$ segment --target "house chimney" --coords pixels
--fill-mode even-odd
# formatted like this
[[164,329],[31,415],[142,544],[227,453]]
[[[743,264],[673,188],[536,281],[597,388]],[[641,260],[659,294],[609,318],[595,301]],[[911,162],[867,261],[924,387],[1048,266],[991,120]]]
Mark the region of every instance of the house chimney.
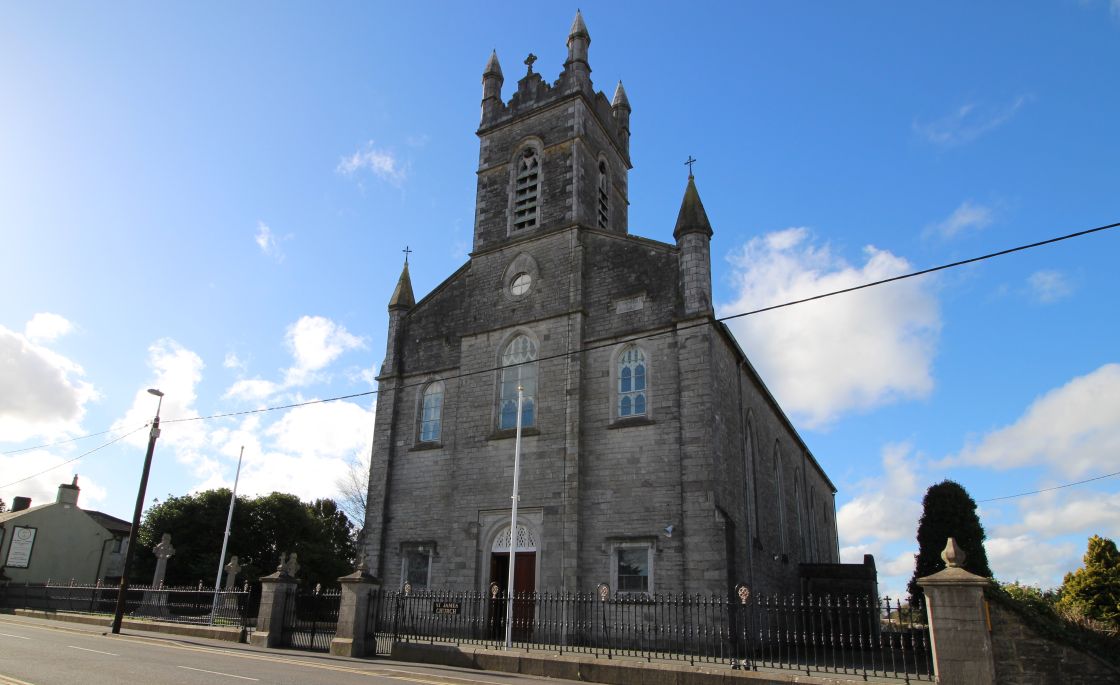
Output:
[[66,505],[74,505],[76,506],[80,490],[77,483],[78,479],[77,475],[75,475],[71,484],[59,484],[58,493],[56,503],[60,503]]
[[16,512],[28,509],[31,505],[31,498],[24,496],[17,496],[13,498],[11,512]]

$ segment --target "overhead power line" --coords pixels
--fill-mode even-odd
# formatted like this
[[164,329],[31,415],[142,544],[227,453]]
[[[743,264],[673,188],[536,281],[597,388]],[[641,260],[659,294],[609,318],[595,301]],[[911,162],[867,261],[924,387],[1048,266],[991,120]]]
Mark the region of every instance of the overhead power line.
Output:
[[147,427],[148,423],[129,432],[73,458],[38,472],[0,486],[0,489],[9,487],[46,473],[71,463],[96,452],[124,439]]
[[1120,475],[1120,471],[1092,478],[1033,491],[1004,496],[978,500],[977,503],[981,503],[1012,499],[1067,488],[1092,482]]
[[[1120,222],[1116,222],[990,253],[971,258],[878,280],[858,285],[717,318],[717,322],[724,322],[873,287],[937,272],[1056,243],[1120,227]],[[588,346],[575,350],[562,352],[538,358],[536,362],[547,361],[623,344],[652,338],[708,325],[710,321],[704,320],[688,325]],[[378,394],[378,389],[365,392],[292,404],[204,416],[165,420],[164,423],[204,420],[272,411]],[[442,380],[452,380],[502,370],[500,365],[464,372],[440,378]],[[395,390],[402,390],[421,385],[427,381],[399,385]]]
[[[990,253],[929,268],[911,272],[858,285],[717,318],[717,322],[723,322],[810,302],[979,262],[1084,236],[1120,227],[1120,221]],[[368,396],[378,394],[378,389],[370,391],[282,405],[246,410],[164,420],[163,424],[206,420],[269,412]],[[709,321],[705,320],[686,325],[655,332],[588,346],[538,358],[536,362],[547,361],[636,341],[647,339],[709,325]],[[105,434],[109,430],[59,442],[0,453],[6,455],[63,444]],[[440,380],[452,380],[502,370],[500,365],[485,368],[444,377]],[[48,470],[52,470],[99,450],[123,438],[119,438]],[[403,384],[394,390],[402,390],[422,385],[423,381]],[[991,501],[1023,496],[1037,493],[1024,493],[1003,498],[996,498],[982,501]],[[46,472],[44,471],[9,484],[14,484]],[[1116,475],[1110,474],[1087,482]],[[1058,487],[1069,487],[1080,482]]]

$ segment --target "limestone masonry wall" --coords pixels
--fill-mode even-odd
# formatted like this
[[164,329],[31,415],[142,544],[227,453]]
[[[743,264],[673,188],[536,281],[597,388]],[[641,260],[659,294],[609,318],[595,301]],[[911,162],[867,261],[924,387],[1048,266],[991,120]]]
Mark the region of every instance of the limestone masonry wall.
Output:
[[995,666],[996,682],[1002,685],[1114,685],[1120,682],[1120,671],[1095,657],[1042,636],[1011,610],[994,601],[989,603],[992,635],[992,649]]

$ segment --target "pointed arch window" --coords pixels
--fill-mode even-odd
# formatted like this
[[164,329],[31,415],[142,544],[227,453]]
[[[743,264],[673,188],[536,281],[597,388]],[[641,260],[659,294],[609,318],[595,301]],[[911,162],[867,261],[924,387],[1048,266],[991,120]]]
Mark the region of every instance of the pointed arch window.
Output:
[[783,556],[788,553],[788,543],[785,512],[787,505],[785,501],[782,472],[781,454],[779,444],[775,441],[774,451],[773,466],[775,486],[777,495],[778,527],[779,548]]
[[635,346],[629,346],[621,351],[618,363],[618,419],[647,416],[648,392],[648,379],[646,358],[642,348]]
[[540,181],[540,156],[535,147],[526,147],[517,160],[513,204],[513,230],[534,229],[538,225],[539,213]]
[[424,442],[438,442],[441,434],[442,412],[444,393],[444,386],[441,380],[430,384],[424,389],[422,397],[419,441]]
[[512,429],[516,428],[517,419],[518,387],[522,388],[523,395],[522,410],[522,428],[535,426],[535,399],[537,387],[537,346],[527,335],[518,335],[504,349],[501,359],[501,379],[499,393],[498,421],[500,430]]
[[609,227],[609,174],[607,165],[605,160],[600,160],[598,165],[599,177],[598,188],[597,219],[598,227],[605,229]]

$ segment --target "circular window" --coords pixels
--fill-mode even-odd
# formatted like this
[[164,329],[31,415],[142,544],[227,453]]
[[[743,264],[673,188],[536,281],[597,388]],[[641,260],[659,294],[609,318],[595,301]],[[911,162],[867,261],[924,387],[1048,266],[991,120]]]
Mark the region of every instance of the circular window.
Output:
[[527,293],[530,288],[532,280],[531,276],[525,272],[521,272],[514,276],[510,284],[510,291],[513,296],[521,296]]

